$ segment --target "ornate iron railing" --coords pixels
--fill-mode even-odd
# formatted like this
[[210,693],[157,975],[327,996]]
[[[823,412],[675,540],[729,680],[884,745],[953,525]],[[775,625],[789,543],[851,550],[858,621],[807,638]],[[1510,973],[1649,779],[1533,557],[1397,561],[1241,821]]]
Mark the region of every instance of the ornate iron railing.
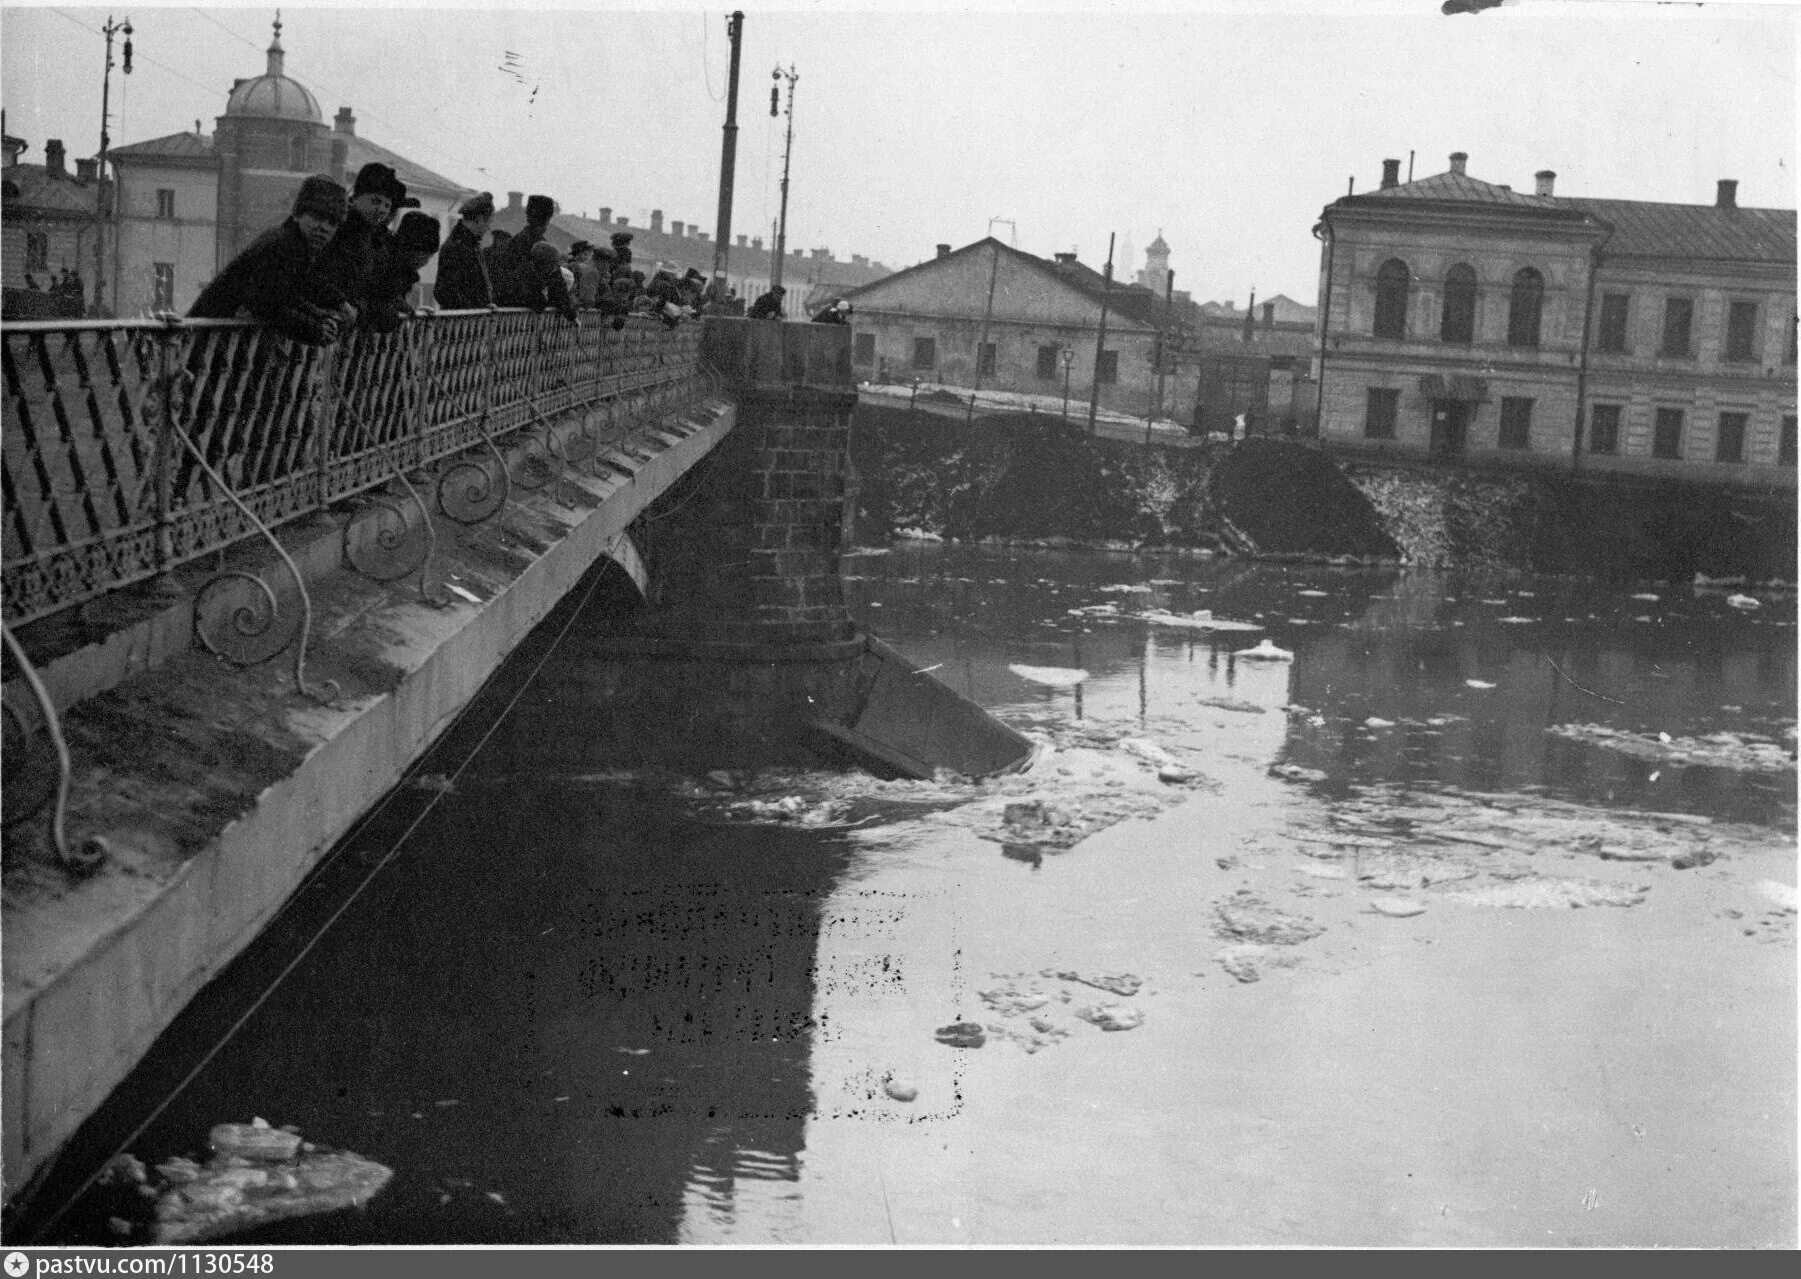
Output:
[[[13,627],[169,569],[254,534],[475,448],[459,493],[441,497],[446,514],[466,519],[499,506],[490,499],[509,482],[496,444],[515,432],[540,429],[552,416],[656,388],[705,390],[714,385],[699,359],[699,325],[669,327],[634,317],[619,331],[595,314],[571,324],[553,313],[503,310],[420,315],[392,335],[357,334],[333,348],[304,347],[247,321],[177,320],[38,322],[0,325],[4,348],[3,512],[0,519],[5,619]],[[206,474],[209,467],[231,487],[227,494]]]

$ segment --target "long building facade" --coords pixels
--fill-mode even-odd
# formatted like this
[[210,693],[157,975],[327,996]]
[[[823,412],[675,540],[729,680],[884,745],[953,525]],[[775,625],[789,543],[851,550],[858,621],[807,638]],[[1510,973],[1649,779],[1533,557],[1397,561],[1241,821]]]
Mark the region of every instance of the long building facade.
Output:
[[1464,464],[1535,466],[1769,488],[1794,488],[1796,472],[1796,212],[1738,206],[1735,182],[1722,181],[1711,206],[1558,197],[1552,171],[1539,171],[1532,194],[1470,177],[1460,151],[1447,172],[1404,184],[1392,159],[1377,190],[1341,198],[1325,208],[1314,233],[1322,242],[1319,337],[1315,359],[1320,440],[1331,449]]

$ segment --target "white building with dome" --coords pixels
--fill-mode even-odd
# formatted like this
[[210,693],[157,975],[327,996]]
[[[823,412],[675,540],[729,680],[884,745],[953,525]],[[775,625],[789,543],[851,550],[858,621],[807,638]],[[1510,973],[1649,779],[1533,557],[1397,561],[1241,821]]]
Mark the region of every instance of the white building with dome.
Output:
[[[388,164],[448,234],[456,205],[473,190],[357,135],[352,108],[341,106],[328,126],[316,97],[286,72],[278,18],[263,75],[235,81],[210,136],[196,119],[194,130],[115,148],[109,152],[117,187],[108,284],[110,311],[126,317],[167,309],[184,312],[212,276],[257,236],[286,218],[302,180],[311,173],[329,173],[349,187],[362,165],[375,161]],[[435,270],[435,258],[423,274],[428,289]]]

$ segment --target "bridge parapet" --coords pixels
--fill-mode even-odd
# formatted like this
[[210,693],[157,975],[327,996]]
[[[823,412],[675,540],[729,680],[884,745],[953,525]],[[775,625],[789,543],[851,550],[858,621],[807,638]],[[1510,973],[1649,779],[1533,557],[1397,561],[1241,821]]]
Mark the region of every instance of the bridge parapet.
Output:
[[710,316],[704,324],[701,353],[732,389],[740,392],[775,391],[856,394],[857,384],[852,365],[852,328],[843,325],[784,322]]
[[[617,332],[599,315],[583,315],[575,326],[552,314],[505,310],[415,316],[393,335],[358,333],[336,347],[306,347],[247,321],[172,320],[32,322],[0,325],[4,355],[3,472],[5,513],[0,532],[4,610],[9,626],[19,625],[161,573],[255,533],[257,522],[275,527],[467,450],[475,456],[440,472],[437,498],[450,514],[466,492],[502,492],[511,480],[499,446],[510,433],[545,425],[556,415],[660,390],[718,388],[701,363],[699,327],[633,319]],[[195,465],[180,436],[190,438],[233,492],[226,494]]]

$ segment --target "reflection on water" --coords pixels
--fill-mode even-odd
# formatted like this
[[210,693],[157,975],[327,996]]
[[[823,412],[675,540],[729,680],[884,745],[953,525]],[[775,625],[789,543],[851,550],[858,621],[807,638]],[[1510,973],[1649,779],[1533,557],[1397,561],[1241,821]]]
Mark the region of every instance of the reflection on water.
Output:
[[[366,1210],[264,1229],[266,1242],[831,1242],[830,1228],[805,1217],[807,1143],[820,1122],[880,1086],[829,1016],[853,986],[866,1008],[906,1011],[905,962],[920,987],[954,989],[956,937],[919,936],[859,885],[876,855],[831,832],[719,824],[664,779],[619,780],[584,746],[585,709],[526,698],[501,717],[546,653],[552,665],[532,690],[570,686],[553,665],[583,661],[580,643],[551,649],[566,612],[541,627],[420,771],[455,774],[453,794],[405,792],[349,841],[335,866],[339,899],[396,844],[401,852],[132,1149],[148,1163],[195,1147],[212,1123],[261,1116],[395,1167],[394,1183]],[[1259,767],[1286,761],[1341,783],[1396,781],[1502,791],[1541,789],[1593,801],[1794,826],[1793,777],[1658,765],[1545,732],[1566,721],[1687,737],[1729,730],[1791,744],[1796,693],[1794,600],[1740,613],[1719,597],[1674,590],[1654,602],[1585,582],[1259,566],[1192,559],[913,547],[850,561],[849,600],[864,622],[951,686],[1021,725],[1080,717],[1135,722],[1147,738],[1184,738]],[[299,950],[312,929],[275,929],[207,1000],[171,1032],[104,1123],[126,1132]],[[1262,637],[1155,626],[1124,615],[1152,608],[1260,622],[1293,663],[1255,663],[1234,655]],[[1093,678],[1071,689],[1032,683],[1009,666],[1086,668]],[[1000,851],[959,874],[1033,875]],[[883,873],[905,883],[907,848],[881,850]],[[92,1216],[70,1219],[68,1238],[101,1236]]]

